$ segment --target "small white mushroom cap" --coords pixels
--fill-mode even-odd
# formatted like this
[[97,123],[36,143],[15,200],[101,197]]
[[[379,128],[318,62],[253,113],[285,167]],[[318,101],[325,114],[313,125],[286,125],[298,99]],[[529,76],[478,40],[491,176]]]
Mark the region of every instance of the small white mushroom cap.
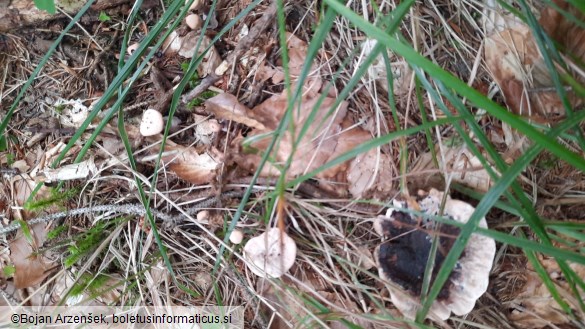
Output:
[[295,261],[297,249],[296,244],[293,239],[289,237],[286,233],[282,232],[277,228],[271,228],[262,234],[249,240],[244,247],[244,256],[248,262],[246,262],[247,267],[255,274],[261,277],[267,277],[278,278],[287,272],[293,265]]
[[236,229],[234,230],[233,230],[229,237],[230,242],[234,243],[235,244],[239,244],[242,242],[244,235],[242,231],[237,229]]
[[[489,276],[496,251],[496,245],[493,239],[477,234],[472,234],[456,267],[457,275],[451,275],[444,287],[449,287],[449,297],[442,300],[436,300],[431,307],[427,317],[438,320],[447,320],[452,313],[459,316],[465,315],[472,311],[478,298],[486,292],[489,282]],[[414,319],[419,308],[418,296],[413,296],[393,285],[389,287],[392,302],[398,310],[408,318]],[[454,200],[448,197],[443,210],[443,216],[465,224],[476,209],[467,203],[459,200]],[[437,216],[439,212],[444,193],[431,188],[427,196],[418,202],[421,212]],[[406,202],[394,202],[395,209],[389,210],[385,216],[378,216],[374,222],[374,228],[378,234],[383,235],[382,221],[394,221],[394,212],[402,208],[407,208]],[[379,256],[380,246],[376,249],[374,257],[377,263],[380,277],[385,280],[392,282],[392,279],[387,276],[382,269]],[[487,228],[487,221],[483,217],[479,223],[479,227]]]
[[152,136],[158,134],[163,131],[164,125],[164,121],[161,113],[153,109],[148,109],[143,113],[142,120],[140,126],[140,131],[141,135],[146,136]]
[[215,70],[214,73],[219,76],[221,76],[229,69],[229,65],[227,61],[224,60]]
[[209,211],[205,210],[198,212],[196,217],[198,221],[203,221],[209,218]]
[[187,26],[189,26],[190,29],[195,30],[202,26],[202,21],[198,14],[190,14],[185,18],[185,22]]
[[134,43],[132,44],[127,47],[127,51],[128,55],[132,55],[138,48],[139,47],[139,43]]

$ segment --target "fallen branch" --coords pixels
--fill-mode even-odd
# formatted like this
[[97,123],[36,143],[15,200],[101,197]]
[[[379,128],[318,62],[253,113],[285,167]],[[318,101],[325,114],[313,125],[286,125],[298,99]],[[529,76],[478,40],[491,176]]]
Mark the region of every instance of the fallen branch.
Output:
[[[103,205],[92,207],[79,208],[75,209],[51,214],[31,219],[27,221],[27,225],[32,225],[40,223],[44,223],[71,216],[77,216],[82,214],[108,212],[111,213],[144,216],[146,215],[146,210],[142,204],[124,204],[122,205]],[[235,197],[241,197],[244,191],[231,191],[221,194],[221,198],[215,197],[211,197],[206,200],[199,202],[185,210],[185,214],[193,215],[202,209],[208,208],[214,206],[223,199]],[[150,208],[150,212],[154,215],[156,219],[163,222],[168,225],[175,225],[183,222],[184,216],[183,214],[172,216],[158,210]],[[15,222],[0,229],[0,236],[5,235],[11,232],[18,230],[21,226],[20,222]]]

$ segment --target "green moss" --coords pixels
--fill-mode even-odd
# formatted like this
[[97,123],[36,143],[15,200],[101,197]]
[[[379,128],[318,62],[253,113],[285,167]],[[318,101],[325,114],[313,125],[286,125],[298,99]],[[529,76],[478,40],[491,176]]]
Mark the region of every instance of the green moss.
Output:
[[35,201],[27,202],[24,205],[24,209],[28,211],[33,211],[35,212],[43,210],[50,206],[54,205],[58,205],[60,206],[64,204],[64,202],[78,195],[80,191],[78,188],[75,188],[63,191],[59,191],[55,188],[50,188],[50,195],[48,198]]
[[11,265],[5,265],[3,269],[3,275],[8,278],[13,276],[15,272],[15,266]]
[[192,108],[197,106],[201,106],[206,100],[213,97],[219,94],[213,91],[208,90],[203,92],[198,96],[198,97],[192,100],[187,104],[187,108]]
[[69,246],[67,251],[69,255],[65,258],[64,265],[68,268],[77,263],[80,259],[91,251],[95,250],[97,247],[103,240],[106,236],[105,228],[108,224],[105,222],[100,222],[95,226],[88,231],[82,234]]
[[70,295],[73,296],[77,296],[87,292],[96,297],[101,295],[105,292],[109,290],[109,287],[103,287],[108,282],[109,276],[102,274],[95,276],[89,273],[84,273],[79,279],[75,285],[71,288]]
[[55,106],[54,111],[60,114],[62,114],[63,110],[65,109],[65,105],[64,104],[60,104],[60,105]]
[[68,226],[64,225],[59,225],[47,233],[47,238],[48,240],[52,240],[56,238],[68,229]]
[[66,269],[77,263],[83,257],[97,249],[97,248],[109,234],[109,230],[113,227],[115,227],[121,223],[129,219],[123,217],[107,221],[101,221],[87,231],[83,233],[76,235],[74,239],[68,247],[66,252],[66,256],[64,262]]
[[541,169],[549,170],[555,168],[555,167],[558,162],[558,158],[552,156],[550,157],[543,157],[536,162],[536,166]]
[[16,160],[16,156],[14,154],[10,153],[9,152],[6,156],[7,164],[8,166],[12,166]]
[[111,17],[107,15],[104,11],[101,11],[98,18],[100,22],[106,22],[111,20]]
[[[192,100],[187,104],[187,108],[191,109],[191,108],[202,105],[206,100],[217,95],[218,93],[209,90],[205,90],[207,91],[202,92],[198,97]],[[196,71],[189,80],[189,88],[192,89],[199,85],[201,81],[201,79]],[[189,63],[184,61],[181,65],[181,69],[185,74],[188,70]]]

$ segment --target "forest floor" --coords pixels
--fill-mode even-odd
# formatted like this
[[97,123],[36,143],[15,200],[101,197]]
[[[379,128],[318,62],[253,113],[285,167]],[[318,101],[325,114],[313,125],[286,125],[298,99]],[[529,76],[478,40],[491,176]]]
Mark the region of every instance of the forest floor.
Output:
[[0,216],[0,305],[240,306],[245,328],[585,328],[585,141],[582,130],[585,110],[585,9],[579,0],[443,1],[233,1],[98,1],[90,7],[68,8],[58,1],[55,16],[40,11],[27,0],[15,0],[0,7]]

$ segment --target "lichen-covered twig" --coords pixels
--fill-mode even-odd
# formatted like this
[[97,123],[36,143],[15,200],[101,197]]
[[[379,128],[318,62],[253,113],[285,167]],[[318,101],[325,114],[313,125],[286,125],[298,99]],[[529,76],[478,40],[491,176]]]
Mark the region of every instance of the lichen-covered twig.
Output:
[[[121,205],[102,205],[91,207],[80,208],[51,214],[34,218],[27,221],[27,225],[32,225],[46,222],[71,216],[76,216],[89,213],[96,213],[105,212],[141,216],[146,215],[146,209],[140,204],[123,204]],[[231,191],[222,194],[220,198],[212,197],[203,201],[199,202],[185,210],[185,214],[192,215],[202,209],[212,207],[218,203],[221,199],[225,199],[233,197],[241,196],[243,192],[239,191]],[[170,224],[180,224],[184,219],[184,215],[181,214],[173,216],[152,208],[151,212],[157,220]],[[20,222],[15,222],[0,229],[0,235],[5,235],[20,228]]]

